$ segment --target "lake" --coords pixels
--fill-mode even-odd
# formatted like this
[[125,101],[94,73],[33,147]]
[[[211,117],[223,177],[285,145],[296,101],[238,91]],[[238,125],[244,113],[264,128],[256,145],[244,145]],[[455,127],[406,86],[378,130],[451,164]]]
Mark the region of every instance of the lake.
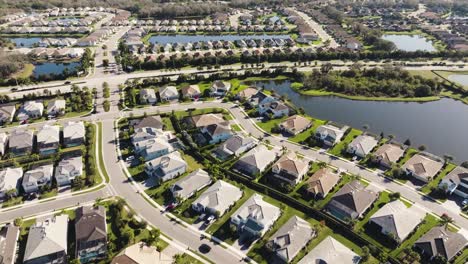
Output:
[[391,34],[382,35],[382,39],[390,41],[394,43],[399,50],[410,51],[410,52],[419,50],[423,51],[427,51],[432,52],[437,50],[433,45],[432,41],[431,41],[424,37],[419,35],[411,35]]
[[15,42],[16,47],[28,47],[26,48],[33,47],[35,43],[36,44],[40,42],[42,38],[38,37],[29,37],[25,38],[20,37],[16,38],[9,38],[14,44]]
[[291,81],[256,82],[257,87],[264,87],[269,90],[273,90],[280,95],[285,95],[298,107],[302,107],[308,115],[321,119],[334,121],[360,129],[365,125],[369,125],[369,131],[379,135],[381,131],[386,135],[392,134],[401,142],[409,138],[415,148],[424,144],[429,152],[442,156],[446,154],[452,155],[458,163],[468,159],[468,106],[459,101],[446,98],[437,101],[421,103],[415,102],[356,101],[337,97],[317,97],[301,95],[290,88]]
[[182,43],[180,44],[188,43],[192,43],[202,41],[219,41],[223,40],[228,41],[234,41],[244,39],[270,39],[274,38],[279,39],[287,39],[291,37],[288,35],[265,35],[267,34],[259,35],[245,35],[228,34],[224,35],[155,35],[150,37],[149,42],[153,44],[157,43],[163,45],[167,44]]
[[449,74],[448,79],[452,81],[460,84],[464,86],[468,87],[468,74],[453,74],[455,75],[450,75]]
[[62,63],[50,62],[45,63],[35,64],[35,67],[33,72],[33,76],[37,78],[41,75],[52,74],[58,75],[59,74],[63,73],[64,70],[67,69],[71,72],[77,71],[77,69],[80,65],[80,62]]

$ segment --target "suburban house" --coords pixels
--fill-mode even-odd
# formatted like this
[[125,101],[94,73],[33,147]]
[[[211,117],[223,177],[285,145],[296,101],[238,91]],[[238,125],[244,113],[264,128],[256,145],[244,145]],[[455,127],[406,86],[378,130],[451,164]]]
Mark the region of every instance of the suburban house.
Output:
[[256,90],[256,92],[254,95],[250,96],[246,102],[250,107],[255,108],[260,108],[260,106],[269,103],[278,101],[277,100],[275,97],[268,95],[262,91],[260,91]]
[[416,241],[414,245],[415,248],[424,255],[432,259],[434,257],[438,255],[444,257],[448,261],[452,261],[457,254],[461,251],[468,245],[468,241],[462,233],[457,233],[449,231],[448,229],[442,226],[436,226],[429,231]]
[[14,264],[17,257],[16,254],[17,254],[18,240],[20,232],[20,228],[11,223],[0,228],[0,260],[2,264]]
[[12,191],[10,190],[14,190],[13,196],[18,194],[18,188],[20,185],[20,179],[22,178],[23,174],[23,170],[21,167],[17,168],[10,168],[8,167],[0,171],[0,199],[4,199],[8,192]]
[[242,100],[250,100],[250,98],[254,96],[254,95],[258,93],[258,89],[255,87],[247,87],[247,88],[239,92],[236,96],[237,99]]
[[0,156],[6,155],[5,154],[7,148],[8,142],[8,137],[6,133],[2,132],[1,134],[0,132]]
[[153,139],[159,136],[161,136],[165,133],[162,130],[150,127],[145,127],[141,128],[135,129],[133,134],[131,138],[132,143],[137,150],[138,148],[137,143],[151,139]]
[[264,201],[262,196],[256,193],[255,193],[232,215],[230,221],[236,228],[238,232],[254,238],[259,238],[272,227],[273,223],[279,218],[281,214],[281,210],[279,208]]
[[378,198],[379,194],[373,191],[366,189],[364,185],[358,180],[355,180],[345,185],[339,190],[335,193],[331,200],[327,205],[327,210],[330,214],[339,219],[347,222],[351,220],[360,218],[370,207]]
[[279,124],[280,128],[285,132],[291,135],[296,135],[304,131],[312,126],[312,120],[311,122],[308,118],[298,115],[294,115],[290,117],[289,117]]
[[258,174],[259,174],[265,171],[269,165],[273,163],[277,157],[277,153],[273,150],[269,150],[265,145],[259,145],[246,153],[234,164],[234,168],[254,178]]
[[51,185],[51,182],[53,174],[53,164],[48,164],[50,165],[46,165],[40,166],[25,172],[24,175],[22,182],[22,186],[25,192],[27,193],[38,192],[40,188],[41,187],[47,185]]
[[60,126],[55,126],[45,125],[38,131],[37,136],[37,148],[40,154],[42,155],[46,155],[54,153],[58,150],[59,146],[60,138]]
[[225,121],[222,114],[218,114],[208,113],[210,114],[205,114],[193,116],[186,119],[188,124],[193,127],[198,128],[205,127],[214,124],[225,122]]
[[145,140],[137,142],[134,145],[136,153],[144,158],[145,162],[146,161],[157,158],[171,153],[174,149],[172,146],[164,136],[157,136],[159,137],[152,138]]
[[333,169],[329,168],[322,168],[317,171],[307,180],[306,185],[306,192],[316,198],[325,198],[326,196],[334,187],[340,180],[340,176],[336,173],[335,173]]
[[63,141],[65,146],[68,147],[76,146],[84,144],[85,138],[85,127],[83,121],[78,121],[80,122],[68,122],[64,125],[63,132]]
[[174,262],[173,257],[165,254],[159,251],[156,247],[152,246],[148,246],[143,242],[139,242],[126,248],[121,252],[112,260],[111,264],[170,264]]
[[299,158],[294,152],[290,151],[282,156],[280,158],[272,167],[272,176],[288,183],[289,184],[294,186],[300,182],[309,170],[309,163],[303,159]]
[[211,184],[212,180],[209,174],[205,171],[201,169],[197,169],[185,177],[184,177],[171,186],[170,189],[173,197],[178,198],[183,201],[193,196],[194,194],[210,184]]
[[13,104],[7,104],[5,105],[1,105],[0,108],[0,124],[2,124],[2,125],[8,122],[12,122],[16,111],[16,106]]
[[296,256],[308,243],[315,235],[315,230],[311,228],[310,223],[297,216],[293,216],[283,225],[280,228],[270,239],[267,243],[267,247],[274,252],[276,256],[286,263],[291,262]]
[[401,145],[394,143],[386,143],[378,148],[371,157],[373,162],[378,164],[386,168],[391,168],[393,164],[397,163],[400,158],[404,155],[406,148]]
[[158,177],[161,182],[163,182],[174,178],[186,172],[188,165],[182,158],[179,152],[173,152],[169,154],[158,158],[145,162],[145,171],[148,176],[153,177]]
[[217,144],[217,143],[225,141],[230,138],[233,134],[230,127],[229,122],[226,121],[221,123],[213,124],[201,128],[200,132],[205,135],[207,139],[209,144]]
[[184,98],[193,99],[198,99],[201,97],[201,93],[198,85],[188,85],[181,88],[182,97]]
[[408,175],[413,177],[424,182],[428,182],[432,180],[442,168],[444,165],[444,161],[437,157],[428,153],[418,153],[411,157],[402,167],[402,168]]
[[332,124],[328,124],[320,126],[316,129],[315,135],[316,139],[320,141],[326,146],[331,147],[335,144],[341,141],[342,138],[348,129],[350,127],[346,126],[340,126]]
[[70,185],[75,178],[77,177],[81,177],[83,173],[83,164],[81,155],[76,157],[71,157],[63,159],[60,161],[55,169],[55,177],[58,186]]
[[245,137],[241,135],[237,134],[228,139],[222,144],[217,147],[215,151],[214,151],[216,156],[222,160],[224,160],[229,157],[235,155],[233,156],[238,156],[246,151],[251,149],[251,148],[255,147],[256,143],[256,142],[253,138],[249,137]]
[[215,80],[217,81],[214,81],[210,89],[211,90],[211,94],[215,96],[222,96],[226,95],[229,91],[231,87],[231,83],[229,82],[224,82],[219,80]]
[[459,166],[454,169],[447,175],[443,178],[439,184],[439,188],[446,191],[449,195],[454,194],[459,196],[463,198],[468,198],[468,169],[461,166]]
[[344,245],[332,237],[328,236],[323,240],[315,247],[304,257],[297,263],[300,264],[323,263],[355,264],[358,264],[362,258],[360,256]]
[[49,101],[47,107],[47,115],[50,116],[57,116],[65,114],[66,105],[66,101],[62,99],[56,99]]
[[425,218],[425,213],[420,209],[413,207],[408,207],[400,200],[396,200],[386,204],[382,207],[374,214],[371,217],[368,224],[375,227],[383,234],[389,236],[399,243],[405,240],[408,236],[421,222]]
[[348,144],[347,149],[347,153],[362,158],[366,157],[378,143],[378,141],[374,136],[368,135],[363,135],[365,134],[355,137],[352,142]]
[[176,87],[174,86],[165,86],[167,87],[163,87],[159,88],[159,94],[161,101],[169,101],[178,100],[179,98],[179,94]]
[[145,117],[137,123],[134,127],[135,130],[142,128],[148,127],[156,129],[163,130],[164,128],[164,124],[161,117],[159,115],[157,116],[151,116]]
[[75,255],[80,261],[82,263],[96,262],[96,260],[104,258],[107,256],[107,235],[106,212],[105,208],[102,206],[83,206],[77,209],[76,208],[75,231],[75,242],[76,248]]
[[17,117],[19,121],[22,121],[30,119],[34,119],[42,117],[44,108],[43,103],[38,101],[28,101],[23,104],[19,110]]
[[273,118],[278,118],[289,115],[289,107],[284,103],[278,100],[277,100],[270,102],[266,103],[262,103],[258,106],[258,110],[260,115],[269,115],[271,114]]
[[15,156],[19,156],[29,154],[31,154],[33,149],[33,143],[34,135],[32,131],[28,130],[15,130],[10,134],[9,139],[9,152],[13,154]]
[[141,89],[139,94],[140,104],[153,104],[157,102],[157,98],[155,92],[156,91],[152,88],[148,88],[144,89]]
[[242,197],[243,191],[239,188],[233,185],[222,180],[218,180],[199,196],[192,204],[192,209],[200,213],[207,213],[215,215],[219,218],[221,216]]
[[44,219],[40,221],[38,221],[30,227],[28,237],[24,254],[23,263],[27,264],[46,263],[62,264],[67,263],[67,250],[68,228],[68,215],[64,214]]

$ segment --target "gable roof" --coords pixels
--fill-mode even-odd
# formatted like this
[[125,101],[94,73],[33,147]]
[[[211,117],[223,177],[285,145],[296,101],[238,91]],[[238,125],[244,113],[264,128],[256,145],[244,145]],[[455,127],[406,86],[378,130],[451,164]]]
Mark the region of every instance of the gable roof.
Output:
[[265,169],[267,165],[274,161],[276,157],[276,153],[273,151],[268,149],[266,146],[262,145],[258,145],[258,146],[254,148],[249,151],[236,162],[236,164],[239,162],[247,164],[255,167],[261,170]]
[[373,215],[371,216],[370,221],[375,223],[382,227],[389,233],[395,236],[399,241],[403,241],[423,219],[425,215],[425,213],[415,207],[408,208],[401,200],[396,200],[386,204],[381,208]]
[[181,92],[183,96],[191,96],[200,94],[200,90],[198,85],[188,85],[181,88]]
[[63,130],[63,134],[64,138],[72,140],[75,139],[80,139],[85,137],[85,127],[83,122],[81,121],[77,122],[67,122],[64,126]]
[[114,258],[111,263],[114,264],[169,264],[173,263],[173,258],[163,253],[158,251],[156,247],[153,246],[149,247],[143,242],[139,242],[130,246],[125,249]]
[[192,204],[200,204],[207,208],[210,208],[217,211],[223,213],[242,196],[242,190],[235,186],[229,183],[222,180],[218,180],[197,198]]
[[214,124],[225,122],[225,121],[223,118],[222,114],[218,114],[208,113],[210,114],[205,114],[193,116],[191,118],[192,123],[198,128]]
[[76,210],[75,229],[76,241],[93,241],[103,239],[107,239],[106,214],[105,208],[102,206],[82,206]]
[[321,194],[323,197],[327,195],[334,186],[339,182],[340,178],[338,174],[333,172],[332,168],[321,168],[312,175],[307,181],[307,191],[316,194]]
[[361,258],[355,253],[344,245],[330,236],[328,236],[323,240],[304,257],[297,263],[300,264],[323,263],[335,264],[333,263],[346,264],[358,264]]
[[244,146],[252,143],[256,141],[253,138],[249,137],[245,137],[241,135],[237,134],[228,139],[222,144],[218,147],[218,150],[220,150],[230,155],[231,155],[237,151],[243,146]]
[[76,170],[81,171],[82,171],[83,165],[82,158],[81,156],[77,156],[75,157],[69,157],[61,160],[58,164],[55,169],[55,176],[62,175],[70,176],[70,173]]
[[179,95],[176,87],[174,86],[165,86],[167,87],[162,87],[159,89],[159,93],[161,97],[177,97]]
[[15,168],[8,167],[6,168],[1,170],[0,173],[0,191],[7,191],[11,189],[16,189],[18,181],[22,178],[23,174],[23,170],[21,167]]
[[331,137],[336,140],[339,140],[344,134],[347,129],[347,127],[344,127],[340,128],[331,124],[326,124],[328,125],[323,125],[318,127],[316,131],[316,133],[319,133],[323,135],[327,135],[327,137]]
[[1,228],[0,229],[0,263],[5,264],[10,264],[14,263],[16,257],[17,245],[17,240],[20,232],[20,228],[12,224],[8,224]]
[[417,175],[421,176],[422,177],[434,177],[440,170],[443,166],[445,164],[441,161],[434,158],[429,157],[429,155],[420,154],[416,154],[410,158],[402,167],[402,169],[408,169],[412,171]]
[[283,225],[280,228],[271,238],[269,243],[273,244],[274,251],[284,259],[290,261],[294,259],[294,258],[313,236],[314,232],[309,223],[301,218],[297,216],[293,216]]
[[187,163],[182,158],[179,152],[175,151],[163,156],[156,158],[145,163],[145,164],[149,164],[152,167],[156,167],[160,168],[164,175],[169,171],[183,166],[187,166]]
[[41,179],[46,178],[44,179],[49,179],[52,177],[53,171],[53,164],[46,164],[48,165],[43,165],[27,171],[24,174],[23,180],[23,184],[30,182],[36,182]]
[[173,185],[173,189],[176,195],[182,198],[188,198],[189,195],[195,191],[211,183],[211,178],[209,174],[205,171],[201,169],[197,169],[185,177],[179,180]]
[[359,180],[355,180],[345,185],[339,190],[335,194],[329,204],[330,205],[336,206],[345,211],[350,215],[356,214],[359,215],[363,213],[378,197],[379,194],[365,188],[365,186],[361,184]]
[[452,182],[458,185],[459,184],[463,182],[467,185],[468,185],[468,168],[465,168],[461,166],[458,166],[450,172],[444,179]]
[[468,244],[468,240],[460,233],[451,232],[442,226],[438,226],[433,228],[425,234],[415,242],[415,246],[421,249],[430,256],[440,255],[444,257],[449,261],[462,249]]
[[272,167],[279,170],[283,170],[289,173],[294,174],[300,174],[304,169],[308,167],[308,162],[305,161],[297,156],[295,152],[289,151],[280,158]]
[[241,206],[230,218],[249,219],[255,219],[256,222],[264,224],[268,222],[272,219],[275,219],[280,213],[280,209],[277,207],[263,200],[263,196],[259,194],[255,193],[245,202]]
[[249,87],[239,92],[238,95],[240,98],[249,99],[253,96],[258,93],[258,89],[255,87]]
[[367,154],[377,145],[378,141],[375,137],[368,135],[358,135],[348,146],[360,151],[362,153]]
[[398,161],[403,155],[405,151],[405,149],[401,146],[396,144],[388,143],[386,144],[385,144],[380,147],[375,151],[374,156],[379,157],[385,162],[388,163],[394,163]]
[[163,129],[164,125],[164,124],[161,117],[159,115],[157,116],[151,116],[145,117],[134,126],[134,130],[145,127],[149,127],[157,129]]
[[32,131],[28,130],[15,130],[10,134],[9,139],[9,147],[12,148],[25,148],[32,147],[33,145],[33,137],[34,135]]
[[63,252],[67,253],[67,244],[68,222],[68,215],[59,215],[51,218],[47,218],[35,224],[30,228],[23,261],[30,260],[58,252]]
[[54,143],[58,143],[60,139],[59,137],[60,133],[60,128],[61,127],[57,126],[44,125],[39,131],[37,134],[37,142],[40,143],[47,144]]
[[284,128],[292,131],[295,132],[303,131],[305,129],[312,123],[309,119],[299,115],[293,115],[284,120],[280,125]]

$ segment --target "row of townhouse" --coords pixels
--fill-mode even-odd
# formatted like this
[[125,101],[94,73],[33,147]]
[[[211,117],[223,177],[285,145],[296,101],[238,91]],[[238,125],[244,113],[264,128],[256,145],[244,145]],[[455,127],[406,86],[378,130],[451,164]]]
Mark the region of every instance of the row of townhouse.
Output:
[[69,229],[74,229],[75,236],[73,249],[75,257],[82,263],[95,263],[99,260],[107,257],[107,236],[106,211],[103,206],[88,206],[75,209],[76,216],[73,222],[73,227],[69,228],[70,220],[68,216],[64,214],[39,218],[29,229],[23,259],[16,259],[18,252],[18,240],[20,228],[10,224],[3,227],[0,231],[0,258],[4,264],[23,263],[27,264],[44,263],[50,263],[61,264],[68,263],[68,256],[72,254],[69,250]]
[[48,109],[44,109],[44,105],[41,101],[27,101],[23,103],[20,107],[18,112],[15,104],[8,104],[0,105],[0,124],[3,124],[14,121],[16,117],[16,119],[21,122],[24,122],[30,119],[37,119],[43,117],[44,113],[44,110],[46,110],[46,114],[49,116],[57,116],[65,114],[66,110],[66,101],[62,99],[56,99],[48,101],[47,108]]
[[[36,143],[36,149],[39,154],[45,155],[57,152],[60,145],[60,134],[61,130],[59,126],[44,125],[37,133],[35,137],[34,131],[28,130],[22,130],[18,129],[13,131],[9,134],[4,133],[0,133],[0,149],[2,156],[8,152],[15,156],[27,155],[33,153],[34,149],[34,143]],[[64,125],[62,132],[63,141],[63,146],[68,147],[78,146],[83,144],[85,139],[85,128],[83,122],[69,122]]]
[[54,164],[49,164],[38,166],[23,173],[23,168],[7,168],[1,171],[0,172],[0,198],[4,198],[7,196],[16,196],[23,192],[26,194],[36,193],[40,192],[42,188],[46,186],[51,187],[53,178],[57,181],[57,186],[70,186],[74,179],[83,175],[83,167],[82,156],[74,156],[62,159],[54,169]]
[[101,42],[114,33],[116,29],[113,27],[103,27],[93,32],[89,35],[79,40],[76,44],[76,46],[81,46],[79,47],[88,46],[94,46]]
[[28,53],[28,55],[34,58],[49,59],[73,59],[80,58],[82,57],[84,53],[84,49],[80,48],[32,48]]

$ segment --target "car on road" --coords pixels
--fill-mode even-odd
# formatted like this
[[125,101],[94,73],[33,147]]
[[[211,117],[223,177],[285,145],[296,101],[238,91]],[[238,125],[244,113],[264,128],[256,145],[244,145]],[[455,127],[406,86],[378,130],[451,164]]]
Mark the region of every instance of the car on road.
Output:
[[67,81],[63,84],[67,84],[65,85],[70,84],[71,84],[71,81]]
[[206,244],[202,244],[199,248],[199,251],[204,254],[206,254],[210,252],[211,251],[211,247],[210,246]]

